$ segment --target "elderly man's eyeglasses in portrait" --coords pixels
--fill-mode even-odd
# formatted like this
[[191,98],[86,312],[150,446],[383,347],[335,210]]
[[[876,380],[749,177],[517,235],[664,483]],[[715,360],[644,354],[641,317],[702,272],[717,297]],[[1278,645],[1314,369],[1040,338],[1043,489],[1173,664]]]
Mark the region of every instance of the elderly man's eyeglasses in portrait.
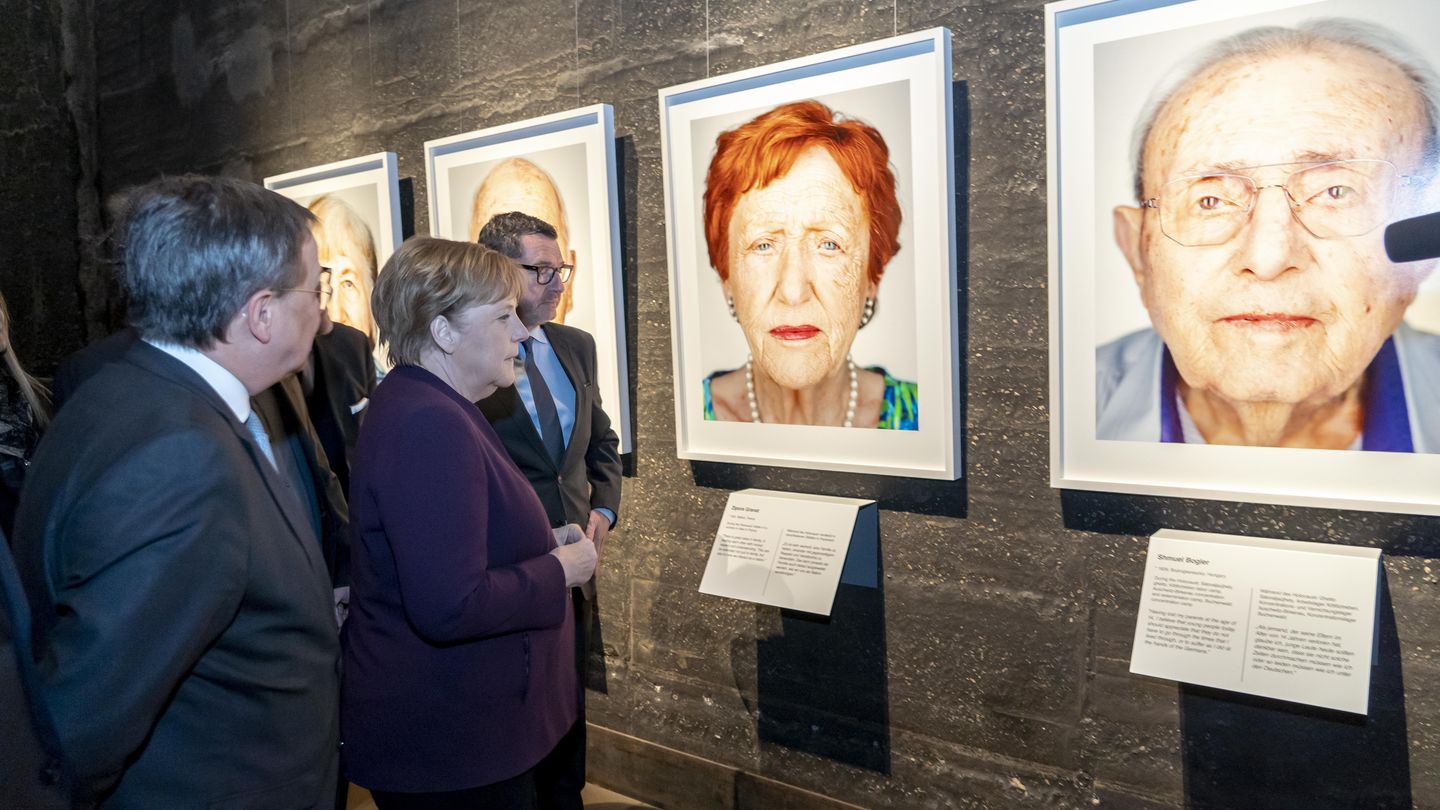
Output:
[[310,288],[275,288],[274,292],[298,292],[318,294],[319,298],[319,309],[326,310],[333,294],[333,289],[331,285],[331,268],[322,267],[318,289]]
[[537,283],[543,286],[548,284],[558,274],[562,284],[568,283],[574,270],[574,264],[563,264],[558,266],[519,264],[521,268],[535,274]]
[[[1249,221],[1262,192],[1273,188],[1285,193],[1293,217],[1312,235],[1324,239],[1360,236],[1388,221],[1399,188],[1419,185],[1419,178],[1400,174],[1395,165],[1387,160],[1358,159],[1352,160],[1275,164],[1238,168],[1232,172],[1186,175],[1167,182],[1157,195],[1141,202],[1143,208],[1158,209],[1163,234],[1180,245],[1191,247],[1220,245],[1232,240]],[[1278,172],[1288,167],[1297,167],[1287,174]]]

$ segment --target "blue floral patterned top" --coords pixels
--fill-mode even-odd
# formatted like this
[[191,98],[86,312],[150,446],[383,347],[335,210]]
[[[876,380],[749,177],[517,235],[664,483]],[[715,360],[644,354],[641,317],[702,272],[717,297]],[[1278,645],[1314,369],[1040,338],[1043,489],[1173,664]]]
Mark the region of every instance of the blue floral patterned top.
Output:
[[[918,385],[914,382],[899,380],[888,374],[883,367],[873,366],[865,370],[880,373],[884,379],[884,401],[880,417],[874,428],[894,430],[918,430]],[[704,420],[709,421],[716,421],[711,392],[711,381],[716,377],[729,373],[729,371],[719,371],[702,380],[703,392]]]

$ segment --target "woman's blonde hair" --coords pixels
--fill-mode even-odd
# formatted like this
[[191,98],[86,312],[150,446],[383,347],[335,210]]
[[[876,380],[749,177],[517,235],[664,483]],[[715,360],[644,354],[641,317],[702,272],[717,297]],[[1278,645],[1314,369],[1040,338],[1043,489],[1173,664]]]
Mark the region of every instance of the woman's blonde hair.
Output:
[[43,429],[48,423],[50,414],[49,406],[50,402],[48,389],[24,370],[17,355],[10,337],[10,315],[3,294],[0,294],[0,331],[4,340],[4,363],[10,374],[17,383],[22,394],[31,411],[35,427]]
[[387,342],[392,364],[418,364],[424,350],[434,343],[429,326],[437,316],[453,317],[472,306],[517,299],[525,287],[522,272],[516,263],[498,252],[477,244],[416,235],[403,243],[388,260],[380,273],[372,295],[371,305],[381,340]]

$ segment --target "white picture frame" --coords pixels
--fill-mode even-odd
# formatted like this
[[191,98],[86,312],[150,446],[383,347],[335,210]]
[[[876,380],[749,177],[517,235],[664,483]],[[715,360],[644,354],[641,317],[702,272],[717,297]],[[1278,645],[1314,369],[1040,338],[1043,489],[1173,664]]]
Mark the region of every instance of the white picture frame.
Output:
[[[1254,0],[1243,4],[1221,0],[1066,0],[1046,5],[1050,324],[1051,485],[1058,488],[1432,515],[1440,513],[1440,454],[1191,444],[1100,438],[1097,423],[1097,349],[1118,337],[1151,326],[1130,269],[1113,238],[1112,208],[1136,205],[1131,155],[1132,133],[1148,95],[1165,73],[1209,44],[1258,25],[1291,25],[1314,18],[1353,18],[1387,27],[1433,65],[1440,65],[1440,48],[1429,33],[1440,28],[1440,7],[1418,0]],[[1440,280],[1432,274],[1404,316],[1409,326],[1440,332]],[[1407,378],[1410,407],[1434,410],[1438,406]]]
[[[372,289],[374,278],[403,239],[399,199],[397,161],[394,152],[381,152],[263,178],[265,187],[308,207],[321,197],[329,196],[342,202],[365,223],[372,239],[375,262],[369,283]],[[365,313],[353,322],[343,317],[339,320],[367,332],[374,344],[376,336],[363,319],[369,314],[369,289],[361,289],[356,294],[356,306],[363,306]],[[374,345],[376,367],[382,373],[391,366],[384,346]],[[332,287],[337,298],[344,294],[340,286],[350,283],[338,269],[332,271]]]
[[472,223],[476,193],[494,168],[516,161],[528,161],[548,176],[559,198],[565,223],[550,223],[562,232],[562,250],[575,256],[576,269],[556,320],[587,331],[596,339],[598,384],[603,406],[620,440],[620,453],[634,451],[630,410],[613,107],[598,104],[425,142],[425,160],[432,236],[465,241],[474,239]]
[[[662,89],[659,98],[667,227],[678,457],[687,459],[951,480],[961,477],[962,434],[959,415],[957,256],[950,32],[936,28]],[[883,366],[892,377],[916,383],[917,418],[913,428],[885,430],[706,419],[708,377],[745,366],[748,340],[730,313],[718,274],[710,265],[703,225],[705,179],[718,135],[778,107],[807,99],[822,102],[840,118],[858,120],[878,131],[886,143],[901,210],[899,250],[885,266],[879,284],[874,318],[855,335],[850,351],[858,367]]]

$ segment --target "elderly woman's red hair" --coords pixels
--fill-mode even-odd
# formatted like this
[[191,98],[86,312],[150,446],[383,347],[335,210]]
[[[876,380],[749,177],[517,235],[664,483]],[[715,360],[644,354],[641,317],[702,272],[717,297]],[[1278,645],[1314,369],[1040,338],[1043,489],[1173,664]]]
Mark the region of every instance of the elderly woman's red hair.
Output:
[[888,149],[878,130],[863,122],[836,116],[827,106],[813,100],[784,104],[720,135],[706,175],[705,210],[705,233],[710,261],[723,280],[728,279],[728,229],[735,205],[746,191],[763,188],[788,173],[802,153],[814,145],[827,150],[863,202],[868,218],[870,247],[866,273],[871,283],[878,283],[888,262],[899,249],[898,235],[901,217],[894,176],[889,167]]

